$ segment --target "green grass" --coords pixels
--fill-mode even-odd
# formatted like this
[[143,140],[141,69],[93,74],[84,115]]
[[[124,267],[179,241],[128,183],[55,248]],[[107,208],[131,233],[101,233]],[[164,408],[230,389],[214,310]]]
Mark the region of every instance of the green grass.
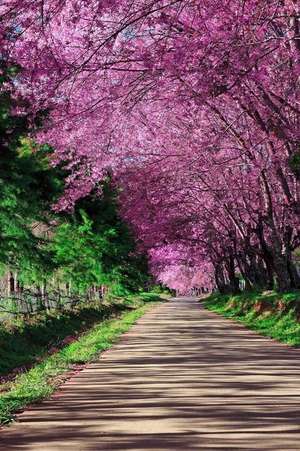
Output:
[[204,301],[204,305],[207,309],[222,315],[223,316],[243,323],[250,329],[254,330],[265,336],[272,338],[285,343],[291,346],[300,346],[300,325],[299,320],[300,302],[300,292],[298,291],[282,294],[271,291],[267,292],[247,292],[236,295],[229,295],[213,294]]
[[54,312],[48,315],[44,314],[34,316],[29,320],[14,319],[0,325],[0,381],[2,376],[13,376],[12,371],[15,370],[19,371],[28,368],[48,355],[50,350],[54,350],[63,346],[65,341],[69,341],[77,336],[84,331],[103,320],[119,314],[123,311],[131,308],[135,308],[144,303],[158,300],[161,298],[155,293],[144,293],[143,292],[124,298],[114,299],[108,304],[96,303],[89,305],[83,305],[74,311],[60,313]]
[[113,305],[103,306],[90,306],[84,307],[79,310],[62,314],[42,315],[32,318],[30,321],[18,320],[0,326],[0,377],[8,374],[13,370],[17,368],[28,367],[46,356],[51,349],[61,347],[67,337],[73,337],[100,321],[119,313],[125,307],[121,305]]
[[6,424],[12,421],[14,417],[14,413],[28,405],[46,398],[50,396],[58,386],[64,373],[71,369],[73,365],[85,363],[90,361],[96,357],[99,353],[111,347],[116,341],[122,333],[126,332],[145,312],[152,304],[138,306],[135,310],[128,311],[124,313],[117,319],[105,320],[95,326],[90,330],[78,338],[78,340],[66,346],[59,351],[46,358],[27,372],[20,375],[11,383],[8,391],[0,395],[0,424]]

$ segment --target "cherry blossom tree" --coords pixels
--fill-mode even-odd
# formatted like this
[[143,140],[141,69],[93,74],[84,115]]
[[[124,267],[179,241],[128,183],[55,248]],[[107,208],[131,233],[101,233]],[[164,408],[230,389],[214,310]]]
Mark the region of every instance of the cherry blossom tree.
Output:
[[220,290],[239,290],[238,273],[244,278],[246,285],[273,288],[274,282],[281,291],[300,286],[299,277],[292,261],[292,253],[299,245],[299,211],[300,150],[299,105],[300,7],[294,0],[236,0],[225,2],[210,0],[136,0],[130,1],[100,0],[3,0],[0,6],[0,31],[1,65],[18,67],[18,74],[7,84],[20,107],[14,114],[31,113],[32,123],[43,112],[45,119],[42,126],[32,128],[36,140],[49,143],[55,150],[53,164],[65,164],[69,169],[68,188],[56,208],[70,208],[79,198],[88,194],[108,171],[113,174],[122,191],[122,214],[131,224],[141,244],[149,252],[154,275],[182,292],[200,281],[210,286],[212,273]]

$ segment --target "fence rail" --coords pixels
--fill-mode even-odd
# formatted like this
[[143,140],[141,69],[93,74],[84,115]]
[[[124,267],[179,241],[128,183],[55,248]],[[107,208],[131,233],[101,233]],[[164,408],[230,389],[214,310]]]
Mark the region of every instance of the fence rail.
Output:
[[40,291],[26,289],[21,292],[12,293],[8,296],[0,293],[0,321],[2,321],[9,317],[28,316],[32,316],[44,312],[73,310],[88,303],[101,301],[102,297],[100,292],[89,293],[85,295],[81,295],[77,293],[68,293],[58,290],[53,290],[50,292],[41,293]]

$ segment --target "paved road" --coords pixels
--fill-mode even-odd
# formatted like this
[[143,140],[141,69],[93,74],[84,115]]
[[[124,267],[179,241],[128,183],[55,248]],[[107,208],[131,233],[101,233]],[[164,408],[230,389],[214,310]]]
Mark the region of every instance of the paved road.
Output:
[[20,421],[1,433],[0,450],[37,450],[42,451],[73,450],[165,451],[216,450],[300,450],[300,352],[259,336],[234,323],[206,311],[194,299],[180,298],[156,307],[145,315],[112,349],[104,353],[101,358],[68,381],[52,399],[30,409],[18,417]]

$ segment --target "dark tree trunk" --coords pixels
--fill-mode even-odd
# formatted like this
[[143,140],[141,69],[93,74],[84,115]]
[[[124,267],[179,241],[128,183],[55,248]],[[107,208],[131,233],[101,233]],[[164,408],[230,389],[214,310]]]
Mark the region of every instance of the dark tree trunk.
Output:
[[223,267],[221,263],[219,263],[215,265],[215,279],[217,287],[220,293],[222,294],[226,293],[226,285]]
[[265,240],[262,221],[260,219],[260,221],[256,230],[257,235],[259,240],[262,254],[262,258],[265,264],[266,268],[267,275],[266,288],[271,291],[274,287],[274,260],[271,252]]
[[291,279],[288,270],[288,262],[286,257],[284,256],[274,256],[274,265],[275,275],[277,286],[278,291],[281,292],[285,292],[289,291],[292,287]]
[[229,282],[229,288],[230,292],[235,293],[241,292],[240,291],[239,284],[239,280],[236,276],[235,271],[235,260],[232,254],[231,253],[228,259],[227,265],[227,267]]
[[293,288],[298,289],[300,288],[300,277],[294,264],[292,260],[288,260],[288,270],[290,278],[291,279]]

